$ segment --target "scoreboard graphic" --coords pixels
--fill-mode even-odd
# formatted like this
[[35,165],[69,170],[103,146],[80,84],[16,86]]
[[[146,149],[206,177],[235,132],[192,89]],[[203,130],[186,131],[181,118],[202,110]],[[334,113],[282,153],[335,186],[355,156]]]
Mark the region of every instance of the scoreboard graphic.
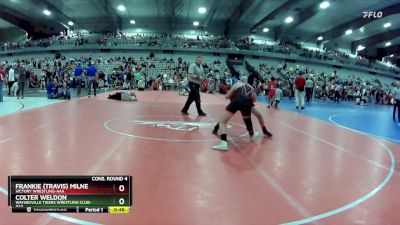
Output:
[[47,213],[51,212],[64,213],[128,213],[133,201],[132,190],[132,176],[107,176],[98,175],[96,176],[8,176],[8,203],[13,213]]

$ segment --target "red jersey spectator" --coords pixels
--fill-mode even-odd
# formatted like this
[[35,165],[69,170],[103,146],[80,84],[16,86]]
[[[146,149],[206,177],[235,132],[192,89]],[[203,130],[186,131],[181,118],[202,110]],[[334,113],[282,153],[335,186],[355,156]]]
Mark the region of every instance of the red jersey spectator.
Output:
[[3,88],[6,78],[6,72],[3,66],[4,65],[0,65],[0,102],[3,102]]
[[299,75],[295,80],[295,84],[296,90],[303,91],[304,91],[304,89],[306,82],[305,78],[301,75]]
[[274,77],[272,77],[270,82],[268,82],[267,86],[269,91],[268,92],[268,108],[272,105],[274,96],[275,96],[275,90],[277,86],[277,82],[276,82]]
[[295,91],[296,105],[296,109],[299,109],[299,106],[301,109],[305,109],[304,104],[304,100],[305,94],[304,90],[306,82],[305,78],[301,75],[303,74],[301,72],[300,74],[295,80]]

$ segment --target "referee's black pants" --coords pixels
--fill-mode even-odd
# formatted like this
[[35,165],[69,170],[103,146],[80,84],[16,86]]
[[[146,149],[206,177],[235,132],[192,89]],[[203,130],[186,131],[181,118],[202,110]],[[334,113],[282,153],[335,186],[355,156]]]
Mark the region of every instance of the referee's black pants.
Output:
[[400,100],[396,99],[395,100],[393,111],[393,119],[395,123],[396,119],[396,107],[397,109],[397,115],[398,123],[400,123]]
[[189,85],[189,95],[184,107],[183,108],[181,111],[186,114],[191,104],[192,104],[194,100],[195,102],[198,114],[200,114],[204,113],[201,108],[200,91],[200,85],[192,82],[189,82],[188,87]]
[[310,102],[311,97],[312,99],[312,94],[313,88],[307,88],[305,89],[306,93],[306,102]]

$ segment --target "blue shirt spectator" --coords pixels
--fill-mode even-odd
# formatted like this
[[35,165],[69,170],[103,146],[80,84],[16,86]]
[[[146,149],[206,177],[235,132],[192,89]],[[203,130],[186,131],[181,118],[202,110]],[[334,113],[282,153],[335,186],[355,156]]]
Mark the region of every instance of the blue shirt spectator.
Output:
[[57,98],[58,96],[58,90],[57,86],[54,85],[52,81],[49,81],[47,85],[47,94],[49,99]]
[[237,83],[238,79],[236,76],[234,76],[231,78],[232,82],[232,86]]
[[87,70],[87,76],[90,78],[94,78],[96,76],[97,68],[93,65],[91,65]]
[[75,77],[81,77],[81,76],[83,72],[83,68],[82,70],[81,64],[77,64],[79,65],[75,68],[75,72],[73,73],[75,73]]

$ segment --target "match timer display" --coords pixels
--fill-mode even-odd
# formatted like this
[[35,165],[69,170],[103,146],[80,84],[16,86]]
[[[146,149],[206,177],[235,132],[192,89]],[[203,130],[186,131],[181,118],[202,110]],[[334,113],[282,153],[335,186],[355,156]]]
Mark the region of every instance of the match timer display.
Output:
[[45,213],[54,212],[65,213],[69,212],[76,213],[129,213],[129,207],[132,206],[132,176],[110,176],[105,176],[8,176],[8,204],[14,213]]

